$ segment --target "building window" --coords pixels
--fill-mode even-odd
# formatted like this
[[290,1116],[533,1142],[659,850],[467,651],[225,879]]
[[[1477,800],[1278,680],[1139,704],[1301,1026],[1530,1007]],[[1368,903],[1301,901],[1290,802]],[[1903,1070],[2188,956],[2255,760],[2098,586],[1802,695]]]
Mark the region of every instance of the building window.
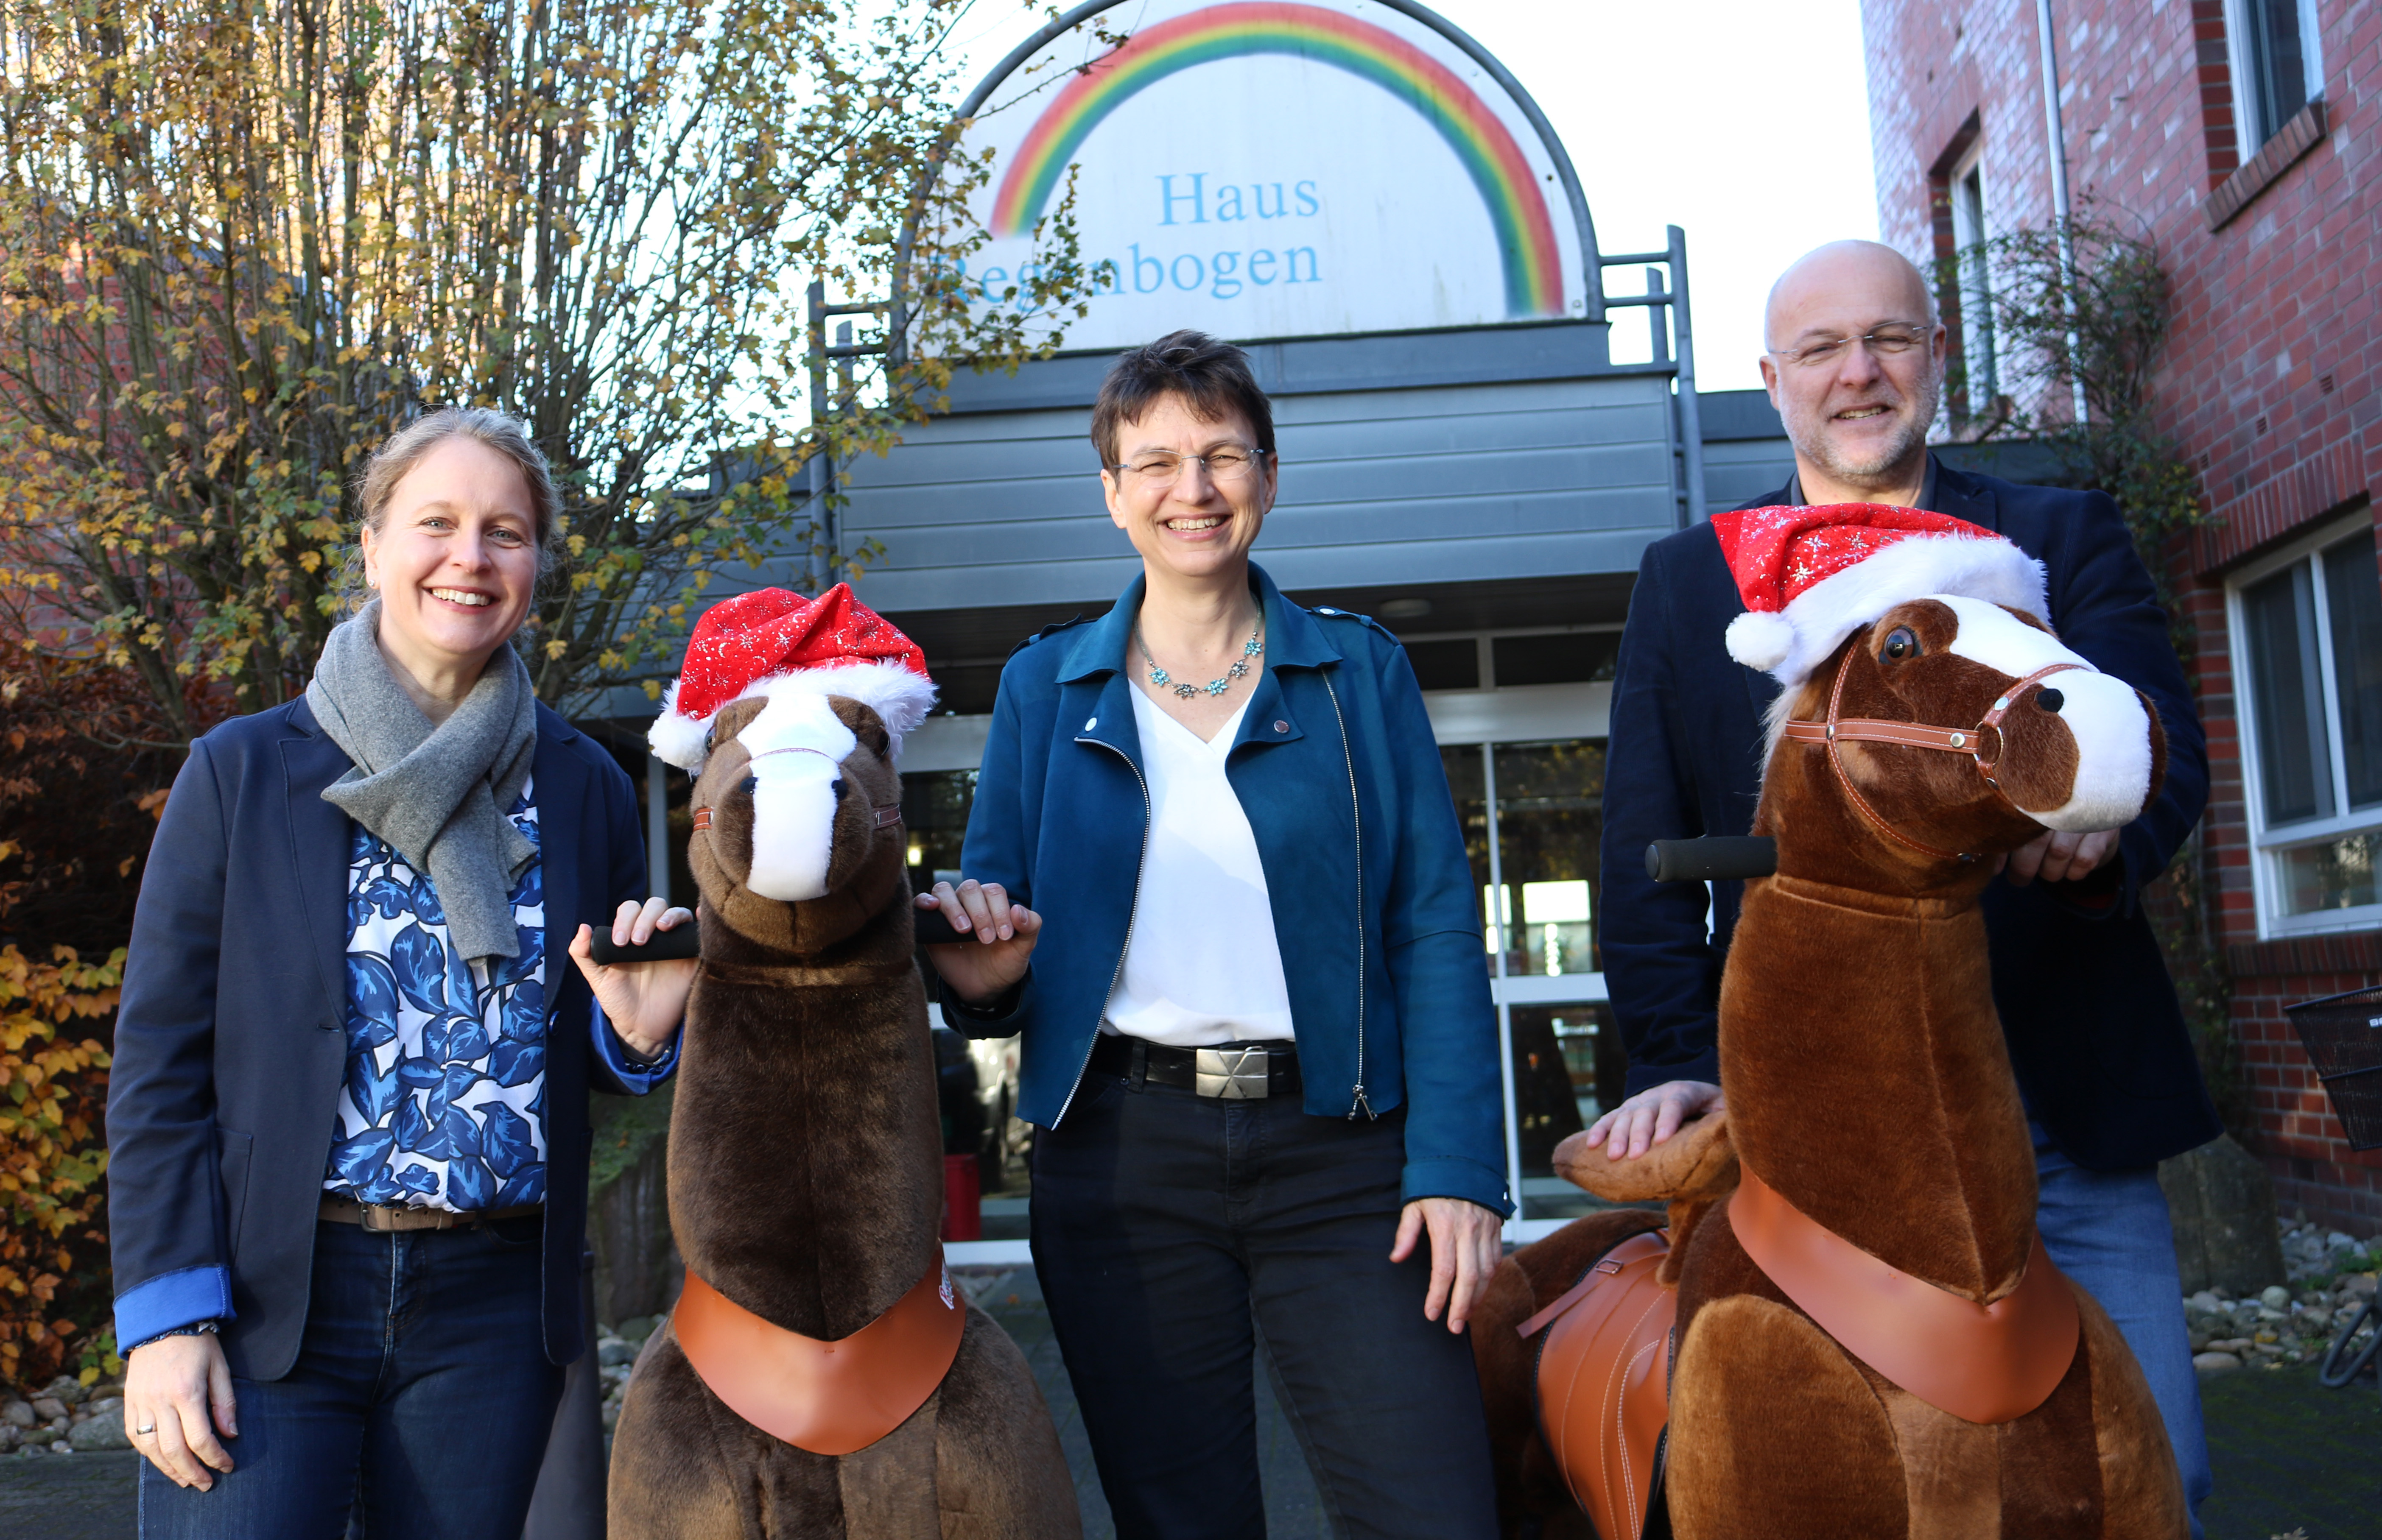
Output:
[[1965,374],[1970,415],[1980,418],[1993,416],[2000,392],[1988,246],[1989,233],[1980,154],[1974,154],[1952,180],[1949,192],[1958,277],[1958,308],[1961,325],[1960,348]]
[[2311,101],[2323,93],[2314,0],[2228,0],[2227,20],[2238,130],[2245,162]]
[[2349,526],[2338,525],[2245,573],[2232,591],[2236,676],[2246,731],[2243,745],[2262,927],[2268,934],[2382,924],[2382,570],[2378,570],[2371,510]]

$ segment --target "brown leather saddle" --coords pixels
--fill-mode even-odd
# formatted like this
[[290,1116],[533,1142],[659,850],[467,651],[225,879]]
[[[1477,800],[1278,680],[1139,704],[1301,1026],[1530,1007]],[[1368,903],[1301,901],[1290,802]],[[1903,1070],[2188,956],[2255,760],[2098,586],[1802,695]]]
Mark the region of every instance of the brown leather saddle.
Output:
[[1640,1540],[1668,1533],[1667,1513],[1660,1502],[1676,1304],[1676,1289],[1658,1277],[1670,1245],[1668,1231],[1653,1229],[1623,1240],[1590,1267],[1578,1284],[1518,1326],[1523,1338],[1540,1337],[1535,1379],[1537,1410],[1542,1435],[1569,1489],[1603,1540]]
[[[1843,1349],[1919,1399],[1973,1424],[2013,1421],[2043,1403],[2064,1376],[2079,1347],[2080,1323],[2072,1292],[2035,1235],[2026,1273],[2016,1289],[1990,1305],[1971,1302],[1896,1270],[1803,1215],[1744,1167],[1736,1190],[1709,1217],[1730,1225],[1751,1260]],[[1660,1281],[1671,1234],[1659,1228],[1632,1235],[1603,1253],[1576,1285],[1518,1326],[1522,1338],[1540,1337],[1534,1387],[1541,1430],[1574,1498],[1605,1540],[1657,1540],[1670,1532],[1662,1497],[1670,1379],[1676,1350],[1676,1289]]]

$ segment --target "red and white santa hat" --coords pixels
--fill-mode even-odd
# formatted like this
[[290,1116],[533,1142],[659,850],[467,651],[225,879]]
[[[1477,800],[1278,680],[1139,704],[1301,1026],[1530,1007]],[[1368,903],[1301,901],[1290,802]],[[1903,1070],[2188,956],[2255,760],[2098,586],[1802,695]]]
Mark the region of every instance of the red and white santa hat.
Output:
[[1716,514],[1710,519],[1747,610],[1728,625],[1725,640],[1730,655],[1750,667],[1768,670],[1791,691],[1849,635],[1903,603],[1934,594],[1971,597],[2047,616],[2044,568],[2008,540],[1978,525],[1929,511],[1886,505],[1845,504],[1813,507],[1770,507]]
[[701,616],[687,649],[681,675],[664,695],[663,710],[647,735],[657,757],[694,773],[704,762],[710,720],[722,707],[741,700],[794,692],[845,696],[871,706],[886,725],[897,760],[904,735],[925,719],[937,696],[919,646],[854,596],[848,584],[839,583],[814,601],[781,588],[762,589],[719,602]]

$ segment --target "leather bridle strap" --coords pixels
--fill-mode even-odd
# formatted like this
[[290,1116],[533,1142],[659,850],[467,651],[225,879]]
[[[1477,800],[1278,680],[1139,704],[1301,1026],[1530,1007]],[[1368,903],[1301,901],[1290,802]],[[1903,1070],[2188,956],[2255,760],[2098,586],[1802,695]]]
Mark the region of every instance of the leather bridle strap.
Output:
[[[900,803],[877,805],[874,809],[875,827],[879,830],[901,825],[903,819]],[[706,830],[712,826],[713,809],[706,806],[693,809],[693,827],[697,830]]]
[[[2024,693],[2051,675],[2070,670],[2095,671],[2081,662],[2061,662],[2048,665],[2014,682],[1998,696],[1977,727],[1972,757],[1986,784],[2000,790],[1993,772],[1997,766],[2001,752],[2006,744],[2001,728],[2002,719]],[[1983,753],[1983,735],[1988,728],[1993,732],[1995,741],[1994,756],[1990,761]]]
[[[1942,850],[1904,834],[1886,822],[1856,787],[1843,762],[1840,742],[1851,740],[1970,754],[1987,786],[2001,793],[1995,772],[2006,742],[2000,724],[2022,695],[2051,675],[2070,670],[2093,671],[2081,662],[2055,662],[2006,687],[1977,727],[1956,728],[1887,719],[1843,718],[1839,715],[1841,698],[1853,654],[1847,651],[1833,683],[1825,722],[1789,720],[1782,735],[1790,741],[1825,746],[1837,783],[1870,826],[1903,846],[1934,860],[1970,862],[1980,859],[1977,853]],[[1983,751],[1988,731],[1995,742],[1992,759],[1986,758]]]

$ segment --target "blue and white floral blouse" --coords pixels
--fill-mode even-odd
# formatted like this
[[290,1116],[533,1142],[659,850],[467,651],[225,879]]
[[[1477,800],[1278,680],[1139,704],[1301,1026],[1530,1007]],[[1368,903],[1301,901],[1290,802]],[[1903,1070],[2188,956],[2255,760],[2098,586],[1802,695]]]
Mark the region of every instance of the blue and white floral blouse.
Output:
[[[477,1211],[540,1204],[546,1188],[546,1057],[547,1023],[542,856],[533,858],[510,894],[520,956],[464,960],[454,954],[442,908],[427,874],[417,874],[391,847],[359,825],[351,825],[346,1024],[350,1055],[325,1187],[365,1203]],[[535,847],[542,841],[531,787],[527,785],[507,815]],[[610,1034],[598,1016],[598,1038]]]

